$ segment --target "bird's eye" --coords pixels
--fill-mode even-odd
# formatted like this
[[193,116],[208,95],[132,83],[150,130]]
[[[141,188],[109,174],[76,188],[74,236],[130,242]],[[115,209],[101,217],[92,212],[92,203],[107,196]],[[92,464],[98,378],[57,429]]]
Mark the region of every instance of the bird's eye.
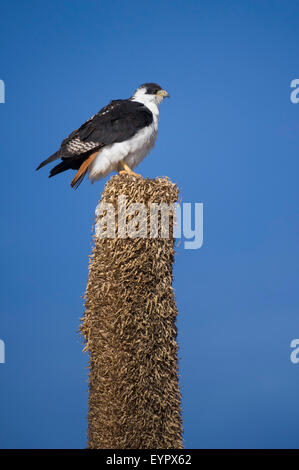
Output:
[[158,91],[158,89],[154,88],[148,88],[147,90],[147,94],[153,94],[153,95],[157,93]]

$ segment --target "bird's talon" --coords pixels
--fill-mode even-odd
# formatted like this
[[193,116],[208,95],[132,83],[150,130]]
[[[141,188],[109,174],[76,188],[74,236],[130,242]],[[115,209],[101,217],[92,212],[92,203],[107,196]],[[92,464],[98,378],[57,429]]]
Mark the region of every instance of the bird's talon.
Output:
[[142,178],[142,175],[136,173],[132,171],[128,172],[130,171],[125,170],[121,170],[117,173],[121,174],[125,174],[134,176]]

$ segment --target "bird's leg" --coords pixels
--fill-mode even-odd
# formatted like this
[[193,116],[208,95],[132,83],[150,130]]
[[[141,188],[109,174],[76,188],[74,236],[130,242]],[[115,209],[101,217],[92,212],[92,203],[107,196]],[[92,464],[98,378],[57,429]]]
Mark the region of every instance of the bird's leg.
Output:
[[118,173],[121,174],[127,174],[136,176],[141,177],[141,175],[136,173],[123,161],[121,161],[119,165]]

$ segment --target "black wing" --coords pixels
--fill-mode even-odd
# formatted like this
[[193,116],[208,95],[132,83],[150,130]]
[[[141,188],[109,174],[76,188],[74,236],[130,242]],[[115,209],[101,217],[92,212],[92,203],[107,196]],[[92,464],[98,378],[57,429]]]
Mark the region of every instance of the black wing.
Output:
[[103,147],[111,144],[124,141],[134,136],[136,132],[152,123],[153,118],[151,111],[141,103],[129,100],[115,100],[103,108],[95,115],[87,121],[79,128],[74,131],[63,141],[59,150],[39,165],[38,169],[56,159],[61,158],[62,162],[51,170],[50,177],[67,169],[79,169],[82,163],[93,153]]

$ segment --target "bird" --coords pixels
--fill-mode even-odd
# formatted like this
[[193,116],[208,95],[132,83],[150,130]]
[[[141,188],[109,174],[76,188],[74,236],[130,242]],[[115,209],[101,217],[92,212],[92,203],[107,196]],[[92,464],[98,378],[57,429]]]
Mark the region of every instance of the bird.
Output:
[[66,138],[62,142],[59,150],[42,162],[36,169],[37,170],[56,160],[61,159],[61,162],[50,170],[49,178],[70,169],[77,171],[71,182],[71,187],[75,189],[80,185],[87,173],[92,183],[106,176],[112,171],[116,171],[120,174],[127,174],[138,176],[133,170],[145,157],[153,147],[157,138],[159,114],[159,104],[170,94],[157,83],[144,83],[138,87],[130,98],[113,100],[74,131]]

